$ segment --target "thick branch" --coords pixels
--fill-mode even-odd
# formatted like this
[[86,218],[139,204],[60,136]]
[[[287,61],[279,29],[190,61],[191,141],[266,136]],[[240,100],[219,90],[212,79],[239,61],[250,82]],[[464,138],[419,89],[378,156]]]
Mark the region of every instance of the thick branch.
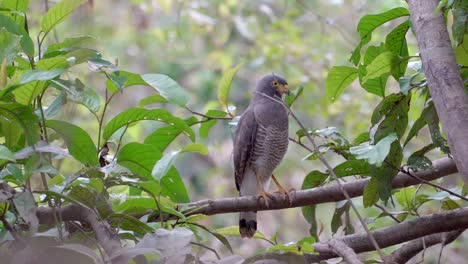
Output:
[[[410,220],[388,227],[373,231],[372,234],[378,242],[379,246],[383,248],[398,244],[432,234],[468,228],[468,207],[455,210],[447,211],[442,213],[429,215]],[[370,242],[366,233],[361,233],[345,236],[339,239],[355,252],[358,253],[375,250],[373,246]],[[331,249],[329,253],[320,253],[320,255],[307,255],[306,258],[308,262],[316,262],[327,259],[338,257]],[[326,248],[328,242],[321,242],[314,244],[321,249]]]
[[386,260],[390,263],[405,263],[423,250],[434,245],[441,243],[444,245],[446,245],[452,242],[460,236],[466,229],[457,230],[445,233],[438,233],[426,236],[413,241],[409,242],[393,252]]
[[[193,214],[203,214],[208,215],[246,211],[252,211],[273,210],[319,204],[323,203],[340,201],[346,199],[338,186],[334,185],[293,192],[291,196],[291,201],[289,201],[279,194],[274,194],[275,201],[270,201],[268,209],[262,201],[253,196],[248,196],[236,198],[225,198],[210,200],[206,200],[185,204],[180,204],[178,208],[189,208],[183,212],[188,215]],[[433,169],[425,171],[421,171],[413,174],[427,181],[430,181],[456,172],[456,167],[453,161],[448,158],[443,158],[433,162]],[[369,181],[369,179],[362,179],[342,184],[350,197],[357,197],[363,195],[363,190]],[[399,173],[395,178],[392,185],[393,189],[401,188],[421,183],[420,180],[410,177],[403,173]]]
[[435,13],[439,0],[428,0],[424,1],[416,0],[408,0],[408,2],[413,28],[415,32],[429,89],[437,112],[439,116],[458,170],[464,179],[465,185],[468,185],[468,139],[466,135],[468,135],[468,98],[460,75],[458,69],[442,11]]
[[[64,221],[76,221],[88,223],[91,227],[99,244],[101,245],[108,256],[116,255],[121,248],[120,240],[117,234],[108,223],[107,221],[100,221],[94,211],[79,205],[72,204],[60,208],[56,208],[55,213],[60,217],[56,217]],[[36,211],[36,215],[39,220],[39,224],[56,225],[54,214],[54,209],[47,207],[39,207]],[[115,263],[126,263],[122,260],[116,260]]]

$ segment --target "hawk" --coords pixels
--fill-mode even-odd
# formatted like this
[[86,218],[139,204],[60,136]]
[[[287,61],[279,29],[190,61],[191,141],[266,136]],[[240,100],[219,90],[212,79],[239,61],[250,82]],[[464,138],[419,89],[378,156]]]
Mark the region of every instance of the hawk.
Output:
[[[235,179],[236,187],[241,196],[251,196],[256,195],[259,199],[263,198],[268,208],[268,202],[267,197],[273,196],[266,191],[272,178],[278,187],[278,192],[284,194],[289,200],[289,193],[281,186],[272,173],[282,160],[288,148],[288,113],[286,108],[281,101],[284,93],[289,94],[288,83],[283,77],[274,74],[270,74],[262,78],[258,83],[252,99],[248,107],[241,116],[237,126],[234,138],[234,150],[233,150],[235,173]],[[239,229],[242,237],[252,237],[257,230],[256,212],[253,211],[249,212],[241,212],[239,220]]]

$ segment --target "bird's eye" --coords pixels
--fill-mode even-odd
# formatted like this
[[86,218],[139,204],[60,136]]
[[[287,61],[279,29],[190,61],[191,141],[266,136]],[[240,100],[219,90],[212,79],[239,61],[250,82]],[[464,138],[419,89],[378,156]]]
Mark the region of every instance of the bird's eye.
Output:
[[279,83],[275,81],[273,82],[272,83],[273,86],[277,86],[278,84]]

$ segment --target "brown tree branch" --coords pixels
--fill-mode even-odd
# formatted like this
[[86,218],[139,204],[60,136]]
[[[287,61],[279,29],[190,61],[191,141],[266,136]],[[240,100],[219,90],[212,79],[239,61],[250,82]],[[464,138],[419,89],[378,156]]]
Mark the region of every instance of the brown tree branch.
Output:
[[[436,233],[447,232],[468,228],[468,207],[425,216],[406,221],[392,226],[372,231],[372,234],[378,242],[379,246],[383,248],[387,247]],[[357,253],[373,251],[374,247],[370,242],[366,233],[361,233],[345,236],[339,239],[355,252]],[[321,242],[313,244],[322,250],[319,255],[306,255],[306,260],[311,263],[333,258],[339,256],[331,250],[327,252],[322,251],[327,247],[327,242]]]
[[[95,235],[98,242],[102,247],[108,256],[118,255],[118,253],[121,249],[120,239],[118,235],[108,222],[106,221],[99,220],[95,212],[92,210],[76,204],[72,204],[59,208],[55,208],[55,212],[52,208],[46,207],[39,207],[36,211],[36,215],[39,220],[39,224],[56,225],[56,218],[60,219],[63,221],[74,221],[85,222],[89,224]],[[118,258],[113,260],[113,263],[126,263],[123,258]]]
[[418,253],[427,248],[437,244],[442,243],[446,245],[452,242],[460,236],[466,229],[460,229],[444,233],[438,233],[426,236],[409,242],[393,252],[390,256],[385,259],[390,263],[405,263],[418,254]]
[[[319,204],[324,203],[341,201],[347,199],[337,185],[333,185],[298,191],[291,193],[291,201],[286,200],[282,195],[277,193],[273,194],[274,200],[269,201],[269,208],[264,204],[263,200],[259,200],[254,196],[247,196],[235,198],[228,198],[201,200],[201,201],[184,204],[179,204],[179,208],[187,215],[198,214],[208,215],[246,211],[254,211],[273,210]],[[429,181],[457,172],[454,162],[448,158],[443,158],[433,162],[433,169],[425,171],[420,171],[414,174],[420,178]],[[370,178],[353,181],[341,184],[351,198],[362,196],[364,188],[368,183]],[[422,183],[419,179],[410,177],[400,171],[393,181],[392,188],[397,189]]]
[[466,135],[468,135],[468,99],[462,79],[459,73],[449,36],[442,11],[436,12],[439,1],[435,0],[419,1],[421,0],[408,0],[411,20],[416,36],[428,85],[433,101],[444,131],[447,135],[447,139],[457,167],[464,179],[465,185],[468,185],[468,139]]

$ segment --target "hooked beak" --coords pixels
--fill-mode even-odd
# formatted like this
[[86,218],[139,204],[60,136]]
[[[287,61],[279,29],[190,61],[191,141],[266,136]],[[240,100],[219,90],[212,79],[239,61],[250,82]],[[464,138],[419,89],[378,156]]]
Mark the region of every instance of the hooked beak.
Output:
[[289,95],[290,93],[288,85],[287,84],[285,85],[281,85],[279,86],[279,90],[281,94],[285,94]]

